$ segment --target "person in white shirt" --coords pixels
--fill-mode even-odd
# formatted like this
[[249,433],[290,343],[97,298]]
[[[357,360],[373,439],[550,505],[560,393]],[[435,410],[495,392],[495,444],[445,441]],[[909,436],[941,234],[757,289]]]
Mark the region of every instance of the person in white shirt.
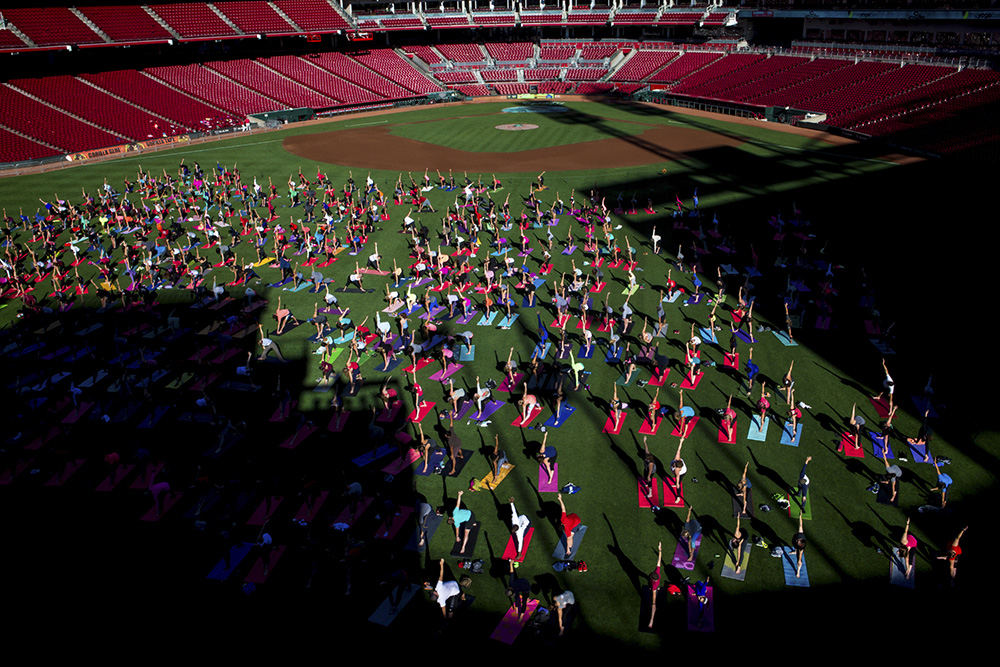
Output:
[[444,567],[445,561],[442,557],[440,560],[440,568],[439,577],[435,586],[429,580],[424,582],[424,589],[431,592],[432,598],[437,601],[441,609],[442,614],[446,619],[449,615],[448,606],[448,601],[462,594],[459,583],[455,580],[444,582]]
[[524,537],[528,528],[530,527],[530,520],[526,515],[518,514],[515,505],[514,498],[510,497],[509,501],[511,510],[511,528],[517,544],[517,558],[521,557],[523,551],[524,541]]

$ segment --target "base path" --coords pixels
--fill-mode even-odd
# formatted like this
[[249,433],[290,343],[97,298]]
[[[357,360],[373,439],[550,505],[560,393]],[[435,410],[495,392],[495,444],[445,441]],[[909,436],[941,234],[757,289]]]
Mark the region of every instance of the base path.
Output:
[[393,135],[387,126],[357,128],[290,137],[283,140],[283,147],[293,154],[315,161],[352,167],[404,171],[417,171],[430,168],[477,172],[561,171],[636,166],[676,160],[693,151],[743,144],[741,140],[699,129],[663,126],[651,128],[639,134],[516,152],[478,152],[464,151]]

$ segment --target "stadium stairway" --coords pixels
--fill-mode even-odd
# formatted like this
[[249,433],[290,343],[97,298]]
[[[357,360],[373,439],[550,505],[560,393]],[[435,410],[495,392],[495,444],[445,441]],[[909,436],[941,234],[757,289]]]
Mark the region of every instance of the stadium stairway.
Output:
[[242,35],[245,34],[230,18],[212,3],[207,3],[207,7],[210,9],[232,29],[238,34]]
[[121,139],[122,143],[127,143],[130,139],[119,133],[93,122],[50,103],[39,97],[6,81],[3,85],[47,107],[72,118],[80,122],[100,130],[117,138]]
[[112,43],[113,41],[109,35],[102,30],[82,12],[75,7],[70,7],[69,11],[75,15],[85,24],[97,34],[107,43]]
[[278,15],[292,26],[296,31],[301,32],[307,32],[297,24],[277,5],[273,2],[268,1],[267,3]]

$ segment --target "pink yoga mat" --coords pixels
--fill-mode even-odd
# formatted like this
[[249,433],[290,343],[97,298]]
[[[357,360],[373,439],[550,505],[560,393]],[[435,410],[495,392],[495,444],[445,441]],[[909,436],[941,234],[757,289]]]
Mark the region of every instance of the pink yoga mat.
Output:
[[539,479],[538,488],[539,492],[559,492],[558,476],[559,470],[558,463],[553,463],[553,474],[551,483],[549,482],[547,473],[544,467],[540,465],[539,468]]
[[513,534],[510,536],[507,544],[502,556],[503,560],[514,560],[517,562],[523,562],[531,541],[534,532],[534,528],[529,526],[524,536],[522,552],[520,558],[515,558],[516,554],[516,539]]
[[530,599],[527,604],[525,613],[519,616],[513,608],[509,609],[497,627],[491,635],[491,638],[502,642],[511,646],[519,635],[521,631],[527,624],[533,614],[539,603],[538,599]]

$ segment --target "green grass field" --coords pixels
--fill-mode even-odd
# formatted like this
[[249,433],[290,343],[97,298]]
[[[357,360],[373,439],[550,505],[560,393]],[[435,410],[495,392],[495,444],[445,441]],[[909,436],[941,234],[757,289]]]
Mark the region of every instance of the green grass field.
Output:
[[[474,455],[459,479],[401,475],[392,488],[399,494],[409,485],[434,505],[453,507],[456,493],[488,470],[480,451],[497,433],[516,468],[494,493],[466,493],[462,499],[484,525],[475,553],[492,573],[474,576],[472,613],[457,621],[466,639],[484,642],[506,607],[499,556],[506,543],[506,500],[511,495],[535,526],[534,539],[519,575],[529,578],[541,594],[568,587],[575,593],[580,613],[572,632],[581,641],[644,649],[666,648],[686,628],[684,602],[661,598],[655,633],[639,632],[641,592],[662,540],[669,580],[710,578],[715,590],[715,623],[719,633],[761,632],[786,622],[796,609],[824,623],[844,613],[843,622],[856,624],[874,595],[895,604],[936,605],[946,593],[935,557],[964,523],[974,499],[995,491],[996,439],[992,430],[972,445],[970,433],[937,426],[933,452],[953,460],[947,470],[955,480],[947,512],[917,513],[916,507],[934,503],[934,467],[914,462],[899,436],[891,444],[905,472],[898,508],[879,504],[866,488],[884,469],[866,440],[864,458],[846,458],[837,451],[838,432],[854,404],[870,426],[880,421],[869,400],[881,383],[879,355],[861,329],[859,261],[865,256],[836,226],[845,203],[836,192],[904,170],[864,146],[832,146],[815,138],[661,110],[594,103],[570,103],[566,114],[503,114],[498,111],[509,103],[438,107],[249,136],[43,174],[0,180],[0,199],[9,214],[34,212],[40,198],[78,198],[81,186],[92,192],[106,179],[116,185],[139,168],[176,174],[178,161],[238,165],[245,182],[273,180],[282,193],[290,173],[316,174],[317,166],[281,149],[284,136],[339,130],[375,122],[391,125],[391,134],[463,150],[518,151],[618,136],[633,137],[650,126],[677,125],[743,139],[741,146],[672,156],[643,167],[578,170],[547,174],[543,202],[599,187],[613,209],[617,197],[654,202],[656,214],[614,215],[615,235],[638,248],[640,290],[630,299],[641,331],[643,314],[655,323],[658,295],[679,244],[691,247],[692,235],[671,230],[675,194],[690,210],[697,187],[706,231],[717,213],[723,233],[741,251],[731,263],[739,270],[748,265],[750,245],[760,253],[765,277],[755,280],[759,325],[780,327],[785,274],[772,267],[777,249],[767,218],[779,212],[789,218],[793,201],[818,223],[806,233],[828,231],[839,254],[823,258],[838,266],[835,327],[828,331],[805,327],[795,332],[800,345],[786,348],[769,331],[759,332],[752,356],[773,389],[771,404],[781,414],[786,404],[774,387],[794,360],[797,398],[808,404],[800,446],[779,445],[780,425],[773,420],[765,442],[746,440],[752,407],[741,384],[746,374],[722,372],[722,350],[706,343],[701,359],[712,363],[698,388],[683,395],[701,419],[685,443],[685,499],[700,517],[706,533],[693,571],[674,571],[669,566],[685,511],[667,508],[656,514],[637,507],[636,479],[641,463],[640,411],[653,396],[653,388],[632,382],[617,389],[630,408],[621,436],[602,434],[606,402],[622,369],[606,363],[601,350],[586,362],[588,389],[567,394],[576,412],[566,424],[548,431],[548,441],[559,449],[560,483],[575,482],[582,491],[565,499],[569,511],[578,513],[589,528],[578,555],[590,566],[586,574],[553,572],[551,553],[556,541],[556,495],[535,492],[537,464],[529,458],[543,433],[511,426],[516,408],[505,405],[485,428],[459,421],[454,428]],[[786,588],[779,560],[753,546],[745,582],[720,578],[726,540],[735,526],[727,484],[737,481],[747,461],[756,504],[772,506],[743,528],[772,546],[789,542],[797,524],[770,499],[793,488],[804,458],[810,456],[812,519],[805,524],[810,591]],[[476,377],[500,379],[499,365],[513,346],[515,359],[528,360],[538,335],[536,312],[549,325],[551,311],[523,308],[513,329],[443,324],[450,333],[473,330],[476,355],[453,379],[472,394]],[[296,371],[280,373],[284,382],[295,382],[299,411],[325,426],[330,395],[313,391],[320,376],[306,324],[278,340]],[[916,597],[889,587],[887,551],[898,538],[908,516],[919,542]],[[898,383],[896,427],[904,437],[916,434],[920,415],[911,400],[926,379],[916,359],[905,364],[901,354],[886,359]],[[711,305],[686,305],[664,304],[670,334],[657,340],[658,352],[679,363],[692,324],[705,325]],[[278,272],[264,267],[255,289],[270,299],[261,321],[270,327],[278,296],[301,320],[310,317],[318,295],[265,289]],[[386,264],[406,264],[406,236],[395,233],[407,208],[390,205],[391,219],[375,237]],[[370,294],[337,294],[356,323],[381,306],[386,278],[366,276]],[[493,199],[510,196],[515,215],[535,174],[513,173],[497,165],[503,188]],[[361,366],[367,385],[346,406],[366,414],[384,378],[371,359]],[[718,444],[716,414],[731,394],[739,417],[736,445]],[[371,447],[359,416],[354,440],[332,437],[308,445],[336,447],[342,460]],[[666,421],[648,443],[664,471],[677,445]],[[406,610],[407,635],[435,625],[436,608],[419,602]],[[380,598],[377,590],[366,589],[368,595],[341,616],[358,629]],[[444,523],[429,544],[430,566],[450,551],[455,535]],[[624,301],[625,273],[607,268],[605,291],[616,308]],[[545,305],[560,273],[571,271],[570,258],[554,253],[555,270],[538,294]],[[681,367],[674,367],[658,398],[664,406],[676,406]],[[359,258],[343,254],[324,274],[343,284]],[[729,295],[717,312],[725,329],[741,276],[728,278]],[[443,405],[440,389],[425,377],[441,366],[436,363],[420,374],[429,399]],[[499,132],[492,126],[509,122],[539,124],[537,132]],[[705,256],[701,280],[712,286],[719,255]],[[322,484],[332,487],[344,478],[337,470],[312,470]],[[440,212],[452,202],[456,193],[433,191],[427,195]],[[398,173],[376,170],[371,176],[389,194]],[[256,447],[273,447],[279,431],[265,424]],[[348,168],[320,165],[336,185],[346,182]],[[655,223],[666,253],[651,255],[648,238]],[[278,210],[283,224],[302,215],[282,198]],[[17,327],[13,302],[0,312],[4,326]],[[823,280],[823,270],[802,270],[814,291]],[[572,217],[565,214],[553,234],[564,239]],[[419,216],[431,230],[440,225],[440,213]],[[673,269],[674,280],[691,290],[691,276]],[[530,230],[535,249],[544,243],[545,229]],[[379,474],[363,474],[367,485],[378,484]],[[232,279],[229,269],[217,269],[219,281]],[[424,430],[435,431],[436,417],[425,420]],[[648,381],[650,372],[640,369],[635,378]],[[367,171],[355,170],[354,177],[361,184]],[[575,266],[588,270],[578,251]],[[536,425],[552,414],[548,405]],[[815,254],[822,240],[808,243]],[[236,251],[250,257],[246,243]],[[740,343],[741,362],[749,347]],[[728,328],[718,336],[727,345]],[[449,557],[449,570],[461,574]]]

